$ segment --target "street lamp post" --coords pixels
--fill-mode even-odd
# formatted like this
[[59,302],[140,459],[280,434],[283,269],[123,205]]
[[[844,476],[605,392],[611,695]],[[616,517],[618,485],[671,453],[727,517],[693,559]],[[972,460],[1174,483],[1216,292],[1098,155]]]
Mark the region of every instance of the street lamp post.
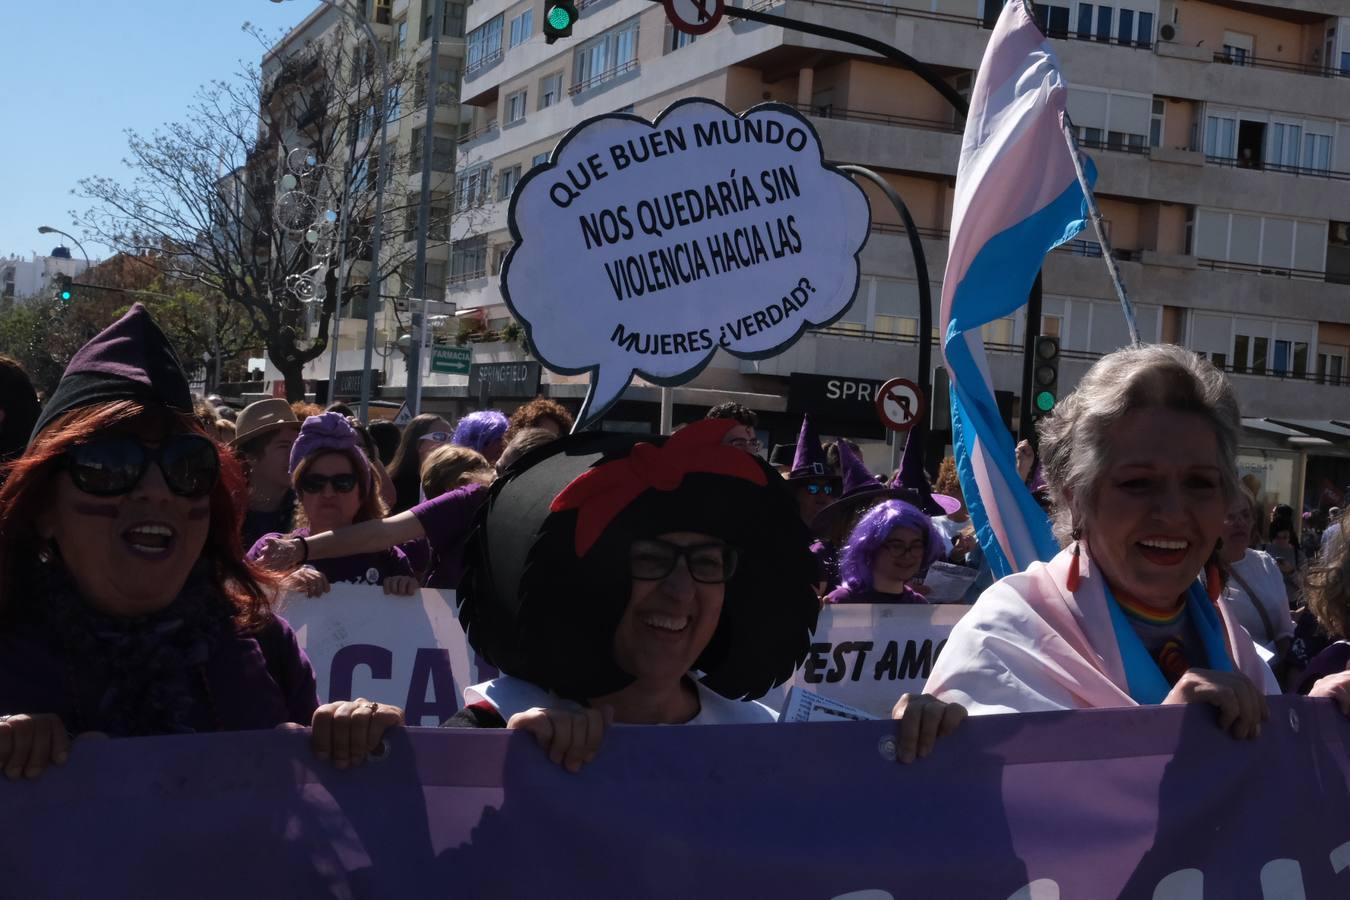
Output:
[[54,233],[66,238],[73,242],[80,250],[85,259],[87,269],[91,268],[90,258],[82,245],[77,239],[63,231],[52,227],[43,225],[37,229],[40,234],[45,234]]
[[[360,26],[370,43],[380,70],[382,84],[375,106],[375,124],[379,132],[379,151],[375,174],[375,208],[371,239],[371,270],[368,287],[364,357],[364,368],[361,381],[360,419],[369,422],[369,404],[371,395],[373,356],[375,337],[374,316],[381,297],[380,257],[383,225],[383,215],[387,144],[386,114],[391,81],[388,60],[381,42],[365,17],[341,5],[335,0],[318,0],[323,4]],[[287,0],[271,0],[276,4]],[[336,299],[341,303],[341,295]]]

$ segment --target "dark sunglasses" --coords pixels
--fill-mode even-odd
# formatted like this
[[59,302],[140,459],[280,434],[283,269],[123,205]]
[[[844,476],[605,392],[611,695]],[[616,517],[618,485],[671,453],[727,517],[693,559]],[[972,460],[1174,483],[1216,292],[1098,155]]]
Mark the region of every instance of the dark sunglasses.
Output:
[[736,549],[721,543],[709,543],[685,547],[657,539],[646,539],[633,542],[630,554],[630,577],[644,581],[655,581],[663,579],[673,572],[679,559],[683,557],[692,578],[698,582],[708,584],[720,584],[730,580],[736,569],[738,558]]
[[813,482],[807,485],[807,491],[812,495],[822,494],[826,496],[831,496],[834,492],[834,484]]
[[151,447],[131,437],[111,437],[73,446],[64,453],[64,465],[76,487],[84,493],[104,497],[120,496],[131,492],[142,480],[152,462],[157,464],[170,491],[176,495],[189,498],[199,498],[208,495],[218,481],[220,464],[217,446],[208,438],[195,434],[178,434],[167,439],[157,447]]
[[303,493],[310,494],[320,494],[326,486],[331,484],[334,491],[339,494],[348,494],[357,487],[357,477],[353,474],[340,474],[331,476],[315,474],[306,474],[298,483],[299,490]]

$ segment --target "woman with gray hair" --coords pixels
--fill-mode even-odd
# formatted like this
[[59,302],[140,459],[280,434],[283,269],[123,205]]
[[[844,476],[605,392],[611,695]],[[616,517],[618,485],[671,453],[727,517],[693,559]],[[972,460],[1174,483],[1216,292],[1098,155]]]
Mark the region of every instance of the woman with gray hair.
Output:
[[974,714],[1204,702],[1219,709],[1219,725],[1239,738],[1256,737],[1267,714],[1265,694],[1279,694],[1278,685],[1223,597],[1220,540],[1229,499],[1237,495],[1236,450],[1240,411],[1226,376],[1196,354],[1171,344],[1126,348],[1100,359],[1041,429],[1041,460],[1053,500],[1056,532],[1067,547],[1048,563],[1038,563],[993,585],[954,629],[924,691],[940,700],[965,706]]

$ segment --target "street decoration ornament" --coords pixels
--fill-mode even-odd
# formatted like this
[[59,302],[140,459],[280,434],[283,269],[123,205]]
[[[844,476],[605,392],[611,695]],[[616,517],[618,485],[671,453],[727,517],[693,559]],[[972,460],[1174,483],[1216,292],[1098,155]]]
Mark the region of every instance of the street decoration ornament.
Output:
[[515,242],[501,273],[501,292],[512,314],[524,324],[531,349],[546,367],[561,374],[591,374],[591,387],[577,421],[581,425],[598,417],[619,398],[635,373],[655,384],[675,386],[696,377],[719,348],[745,360],[771,357],[791,346],[806,329],[830,324],[846,312],[859,286],[859,255],[867,239],[871,214],[862,188],[824,161],[818,134],[794,109],[778,104],[762,104],[739,116],[712,100],[693,98],[674,103],[653,122],[628,114],[604,115],[579,124],[556,146],[549,163],[533,168],[512,193],[508,222]]

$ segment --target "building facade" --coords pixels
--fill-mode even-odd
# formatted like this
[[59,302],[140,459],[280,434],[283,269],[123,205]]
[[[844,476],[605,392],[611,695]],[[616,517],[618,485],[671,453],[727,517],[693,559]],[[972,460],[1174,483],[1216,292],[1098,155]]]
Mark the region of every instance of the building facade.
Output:
[[50,288],[56,276],[63,275],[75,278],[88,268],[84,259],[77,260],[72,257],[69,247],[59,246],[49,255],[43,256],[35,253],[28,259],[12,254],[6,257],[0,257],[0,308],[13,302],[20,301],[42,294]]
[[[1249,419],[1331,420],[1350,396],[1350,0],[1227,1],[1223,0],[1058,0],[1035,5],[1037,17],[1059,55],[1070,89],[1068,104],[1081,143],[1099,167],[1097,194],[1144,339],[1191,346],[1231,373]],[[816,126],[830,161],[864,165],[883,174],[909,205],[924,243],[934,298],[940,294],[963,122],[939,94],[915,76],[856,48],[773,26],[728,20],[695,39],[672,30],[660,5],[640,0],[582,0],[574,36],[548,46],[538,32],[543,0],[479,0],[469,8],[463,101],[473,107],[473,126],[459,146],[459,199],[489,204],[488,222],[450,245],[450,298],[496,332],[509,320],[496,280],[510,242],[505,213],[513,185],[577,122],[594,115],[626,110],[650,119],[678,98],[703,95],[740,112],[764,100],[792,104]],[[844,319],[773,359],[750,362],[719,355],[688,392],[726,391],[757,404],[775,441],[787,438],[808,389],[824,395],[829,379],[866,381],[913,374],[917,365],[918,287],[906,237],[890,205],[868,186],[874,218],[859,293]],[[967,95],[1001,5],[992,0],[778,0],[755,8],[882,38],[940,72],[953,88]],[[1030,327],[1062,338],[1061,391],[1068,391],[1095,358],[1127,343],[1126,328],[1095,240],[1078,240],[1053,253],[1044,264],[1044,317]],[[986,327],[993,374],[1015,425],[1026,317],[1022,313]],[[874,440],[882,435],[861,407],[841,414],[834,431]],[[1254,440],[1254,470],[1267,453],[1297,455],[1299,446]],[[615,415],[652,422],[653,411],[624,404]],[[656,393],[638,386],[628,396],[647,400]],[[578,390],[561,382],[551,387],[562,397]]]

